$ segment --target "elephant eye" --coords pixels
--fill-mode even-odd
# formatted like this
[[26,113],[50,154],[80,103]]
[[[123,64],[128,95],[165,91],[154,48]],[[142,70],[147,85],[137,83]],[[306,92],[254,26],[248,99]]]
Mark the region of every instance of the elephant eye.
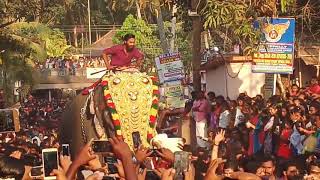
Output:
[[116,85],[120,83],[121,81],[121,79],[120,78],[116,78],[113,80],[113,84]]
[[143,79],[142,77],[142,82],[146,84],[150,83],[149,82],[149,79],[145,77]]

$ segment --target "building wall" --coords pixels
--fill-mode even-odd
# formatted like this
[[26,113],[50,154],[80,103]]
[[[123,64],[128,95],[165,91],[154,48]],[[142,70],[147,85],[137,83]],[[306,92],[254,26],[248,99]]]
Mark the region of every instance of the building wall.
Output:
[[[221,95],[226,96],[226,89],[228,90],[228,96],[232,99],[236,99],[239,94],[245,92],[250,96],[255,96],[258,94],[262,94],[261,91],[263,85],[265,81],[265,75],[262,73],[257,74],[251,73],[251,63],[233,63],[227,65],[228,71],[230,75],[227,75],[227,89],[226,86],[225,66],[220,66],[216,69],[208,70],[206,74],[206,87],[207,92],[212,91],[216,93],[216,95]],[[239,73],[237,77],[238,71]]]

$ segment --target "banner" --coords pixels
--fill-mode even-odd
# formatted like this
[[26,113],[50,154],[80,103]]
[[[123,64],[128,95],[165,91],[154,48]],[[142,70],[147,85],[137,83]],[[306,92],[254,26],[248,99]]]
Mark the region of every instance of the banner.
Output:
[[181,82],[177,81],[178,82],[167,84],[164,88],[164,93],[166,100],[166,106],[169,108],[180,108],[184,107],[185,103],[184,94],[184,89],[182,85],[181,86]]
[[[103,71],[101,70],[105,70],[107,68],[86,68],[86,71],[87,79],[98,79],[102,77],[106,72],[107,71]],[[93,75],[91,74],[97,72],[101,71],[103,72],[99,72],[101,73],[93,74]]]
[[180,53],[166,53],[168,54],[163,54],[158,57],[155,59],[159,77],[160,83],[161,83],[180,80],[184,79],[183,64],[180,58]]
[[261,18],[255,22],[254,27],[257,28],[261,27],[262,33],[263,33],[261,42],[259,46],[258,53],[254,53],[253,58],[252,73],[265,73],[288,74],[293,74],[294,45],[295,41],[295,19],[291,18]]

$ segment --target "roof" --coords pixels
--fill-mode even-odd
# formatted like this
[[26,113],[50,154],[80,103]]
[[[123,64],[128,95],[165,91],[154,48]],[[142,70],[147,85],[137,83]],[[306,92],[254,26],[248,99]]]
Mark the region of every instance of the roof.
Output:
[[103,36],[98,40],[92,44],[89,48],[85,48],[83,54],[86,56],[90,55],[90,49],[91,51],[91,56],[100,56],[102,55],[102,51],[107,48],[112,47],[114,45],[112,41],[113,36],[116,34],[116,30],[114,29],[115,30],[111,30]]
[[319,56],[320,52],[320,46],[312,46],[306,47],[304,46],[299,49],[298,57],[300,57],[306,64],[307,65],[320,65],[320,60]]
[[217,55],[210,60],[203,64],[201,64],[201,70],[207,70],[214,69],[225,63],[225,62],[230,63],[237,63],[250,62],[252,61],[252,57],[248,56],[229,55],[224,55],[224,57],[222,57],[219,55]]

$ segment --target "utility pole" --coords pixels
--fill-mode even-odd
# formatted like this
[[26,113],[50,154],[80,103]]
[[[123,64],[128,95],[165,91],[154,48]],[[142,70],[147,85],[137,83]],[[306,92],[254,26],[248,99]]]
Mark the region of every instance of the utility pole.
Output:
[[[88,25],[89,31],[89,46],[91,46],[92,41],[91,36],[91,20],[90,5],[90,0],[88,0],[88,5],[87,3],[88,7],[88,23],[89,27]],[[91,47],[88,48],[90,48],[90,59],[91,57]]]
[[[193,12],[195,12],[195,15],[192,15],[192,44],[192,56],[193,76],[193,86],[195,91],[200,91],[201,89],[201,78],[200,73],[201,57],[200,53],[201,43],[201,31],[202,27],[201,20],[199,15],[197,15],[197,8],[200,2],[200,0],[191,0],[191,7]],[[195,152],[196,150],[197,145],[196,128],[196,122],[192,119],[191,118],[190,125],[190,135],[192,151]],[[191,16],[191,14],[188,15]]]
[[[195,91],[200,91],[201,89],[201,78],[200,74],[201,56],[200,52],[201,46],[201,33],[202,27],[201,20],[199,15],[192,16],[193,20],[192,21],[192,30],[193,28],[192,35],[192,55],[193,75],[193,86]],[[192,10],[193,12],[197,12],[200,1],[201,0],[191,0],[191,4]]]
[[91,35],[91,20],[90,5],[90,0],[88,0],[88,5],[87,3],[88,7],[88,10],[87,8],[88,12],[88,21],[89,35],[89,44],[90,46],[92,42]]

